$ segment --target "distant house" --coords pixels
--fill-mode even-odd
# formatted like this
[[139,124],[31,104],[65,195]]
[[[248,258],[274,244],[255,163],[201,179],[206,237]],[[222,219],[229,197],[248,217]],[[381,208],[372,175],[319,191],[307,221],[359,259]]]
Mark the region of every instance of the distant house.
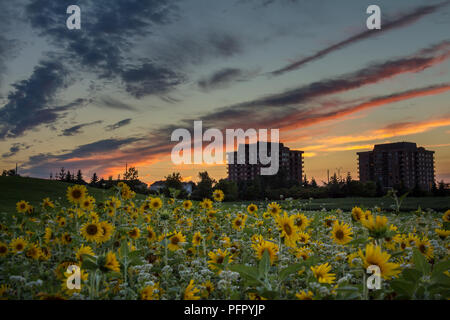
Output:
[[153,191],[161,191],[159,190],[165,187],[165,181],[160,180],[162,181],[157,181],[152,184],[151,183],[150,190]]
[[192,192],[194,185],[195,185],[194,182],[190,181],[188,182],[183,182],[183,189],[190,195]]

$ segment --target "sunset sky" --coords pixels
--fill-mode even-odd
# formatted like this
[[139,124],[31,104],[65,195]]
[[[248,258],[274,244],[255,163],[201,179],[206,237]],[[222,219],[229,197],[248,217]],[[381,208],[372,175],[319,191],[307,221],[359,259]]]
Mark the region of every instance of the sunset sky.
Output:
[[[345,175],[348,170],[357,179],[357,152],[370,150],[374,144],[404,141],[414,142],[435,152],[436,179],[450,181],[450,1],[300,0],[184,0],[20,0],[0,1],[0,169],[10,169],[19,163],[19,174],[45,178],[63,167],[71,171],[81,169],[87,179],[95,172],[106,179],[123,172],[126,164],[137,167],[141,179],[148,183],[162,179],[172,172],[180,172],[186,180],[196,180],[199,171],[207,170],[216,180],[227,176],[226,165],[173,165],[169,155],[175,143],[170,141],[171,132],[177,128],[192,129],[194,120],[203,120],[204,128],[255,128],[280,129],[280,140],[288,147],[306,152],[304,169],[308,178],[314,177],[318,182],[326,180],[327,170]],[[366,8],[372,4],[380,5],[382,13],[382,30],[368,30]],[[73,3],[81,7],[81,30],[68,30],[66,8]]]

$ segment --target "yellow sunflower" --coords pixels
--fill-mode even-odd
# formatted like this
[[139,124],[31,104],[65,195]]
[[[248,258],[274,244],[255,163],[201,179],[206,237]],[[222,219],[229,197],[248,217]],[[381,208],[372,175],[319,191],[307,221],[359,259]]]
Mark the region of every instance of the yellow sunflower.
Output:
[[132,228],[132,229],[128,231],[128,236],[133,239],[135,240],[139,238],[140,236],[140,230],[136,227]]
[[331,238],[338,244],[344,245],[351,241],[352,239],[351,235],[353,234],[352,231],[351,227],[347,224],[343,222],[335,221],[331,232]]
[[65,245],[70,244],[72,241],[73,240],[70,234],[66,232],[67,233],[64,233],[61,237],[61,243]]
[[416,242],[416,246],[421,253],[429,260],[432,260],[434,256],[434,249],[427,237],[423,237],[425,238],[420,239]]
[[335,219],[336,221],[336,216],[332,215],[328,215],[330,216],[325,217],[324,221],[324,225],[327,227],[332,227],[334,223]]
[[294,216],[288,216],[286,212],[284,212],[283,216],[279,215],[276,216],[275,220],[277,224],[278,228],[281,233],[281,237],[283,237],[285,241],[286,246],[290,247],[294,247],[296,244],[297,238],[298,240],[297,228],[294,223]]
[[271,264],[275,263],[274,262],[277,258],[277,256],[279,249],[278,245],[270,241],[266,241],[262,238],[261,240],[254,244],[252,244],[252,246],[255,251],[255,252],[257,259],[261,260],[265,252],[267,251],[269,255]]
[[29,203],[23,200],[20,200],[22,201],[17,202],[16,207],[17,212],[22,213],[26,213],[28,209]]
[[352,210],[352,219],[355,221],[361,221],[364,215],[364,211],[359,207],[357,207],[355,206]]
[[216,190],[214,190],[212,195],[214,200],[217,202],[221,202],[223,201],[225,196],[223,191],[218,189]]
[[30,244],[26,252],[26,256],[35,260],[37,260],[39,259],[41,255],[41,251],[39,247],[35,244]]
[[0,241],[0,257],[5,257],[8,253],[8,247],[6,243]]
[[92,222],[87,222],[83,224],[80,230],[83,237],[88,241],[92,241],[99,242],[103,235],[103,229],[99,223],[94,221],[90,221]]
[[436,234],[443,240],[447,239],[445,238],[449,236],[450,236],[450,230],[439,229],[435,229]]
[[85,210],[88,211],[90,211],[94,209],[95,203],[95,198],[91,196],[85,196],[80,203],[80,207]]
[[50,199],[50,198],[46,197],[48,198],[44,198],[41,204],[41,206],[45,209],[50,208],[54,208],[54,204]]
[[183,201],[182,206],[185,210],[190,210],[192,206],[192,201],[188,200],[184,200],[186,201]]
[[100,221],[99,224],[103,232],[101,237],[99,238],[99,242],[102,243],[106,242],[107,241],[111,238],[113,234],[115,229],[114,225],[107,221]]
[[81,185],[76,185],[68,187],[67,192],[67,197],[70,202],[74,204],[81,204],[81,203],[87,194],[87,189],[85,186]]
[[213,203],[210,199],[206,198],[201,202],[200,201],[200,206],[203,210],[204,209],[208,210],[213,208]]
[[147,234],[146,236],[147,240],[149,243],[154,242],[157,238],[156,234],[151,226],[149,226],[145,229],[147,230]]
[[27,245],[27,241],[26,241],[21,237],[13,239],[10,243],[10,247],[11,249],[14,253],[18,253],[23,252]]
[[258,207],[254,204],[253,203],[247,206],[247,212],[250,214],[254,214],[258,211]]
[[298,232],[297,235],[297,241],[298,241],[303,244],[308,244],[310,239],[310,235],[308,233],[304,232]]
[[195,295],[200,292],[200,289],[196,288],[194,285],[194,280],[191,279],[189,283],[184,292],[183,299],[186,300],[198,300],[201,298],[198,296]]
[[214,290],[215,289],[213,283],[209,280],[201,284],[201,286],[204,290],[203,289],[202,295],[204,298],[208,298]]
[[371,236],[378,238],[384,235],[388,229],[388,221],[387,217],[376,215],[378,216],[374,216],[370,215],[367,219],[365,218],[361,220],[363,226],[367,228]]
[[450,222],[450,209],[448,210],[443,214],[442,218],[444,222]]
[[159,283],[155,283],[157,284],[147,286],[141,290],[141,299],[144,300],[158,300],[160,292]]
[[311,269],[316,279],[317,279],[319,283],[325,283],[332,284],[335,280],[335,274],[331,273],[330,274],[331,268],[331,264],[330,266],[328,262],[327,263],[312,267],[311,265]]
[[181,249],[181,244],[187,241],[184,235],[180,232],[174,231],[172,236],[168,239],[168,249],[172,251],[175,251]]
[[154,198],[153,197],[150,201],[150,207],[151,209],[157,211],[155,210],[159,210],[162,206],[163,205],[162,200],[158,197]]
[[238,230],[242,230],[245,225],[245,221],[246,221],[245,217],[238,216],[232,221],[232,225],[233,229]]
[[217,249],[217,251],[216,252],[212,251],[208,253],[208,255],[210,259],[208,262],[208,266],[209,266],[211,270],[216,270],[220,273],[221,271],[220,266],[222,266],[226,259],[227,257],[228,259],[228,264],[232,262],[232,259],[230,253],[226,248],[223,252],[221,249]]
[[280,214],[281,212],[281,206],[275,202],[273,202],[269,204],[267,208],[267,211],[274,216],[276,216]]
[[203,239],[203,237],[199,231],[197,232],[193,235],[192,242],[194,246],[199,246],[201,243]]
[[294,223],[297,228],[301,231],[306,229],[308,226],[310,222],[307,217],[303,214],[298,214],[294,215]]
[[313,292],[312,292],[308,290],[304,290],[294,295],[300,300],[313,300],[314,295]]
[[120,265],[116,257],[115,253],[109,251],[106,256],[106,260],[104,266],[104,267],[112,271],[119,272],[120,272]]
[[366,268],[371,265],[375,265],[380,268],[381,276],[386,280],[397,276],[401,272],[399,264],[389,262],[391,255],[386,252],[382,251],[380,246],[375,246],[372,244],[367,244],[365,250],[365,255],[360,248],[359,251],[359,257],[363,260],[364,268]]
[[76,257],[81,263],[83,260],[83,255],[88,255],[93,256],[95,255],[91,247],[89,246],[85,246],[83,243],[80,248],[76,250]]

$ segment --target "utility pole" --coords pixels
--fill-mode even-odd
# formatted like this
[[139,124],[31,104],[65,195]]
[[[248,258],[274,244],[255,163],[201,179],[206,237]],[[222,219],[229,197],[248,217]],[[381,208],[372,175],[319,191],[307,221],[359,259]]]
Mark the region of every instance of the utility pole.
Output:
[[15,173],[17,177],[18,175],[18,165],[16,161],[16,168]]
[[327,183],[329,183],[329,169],[327,169]]

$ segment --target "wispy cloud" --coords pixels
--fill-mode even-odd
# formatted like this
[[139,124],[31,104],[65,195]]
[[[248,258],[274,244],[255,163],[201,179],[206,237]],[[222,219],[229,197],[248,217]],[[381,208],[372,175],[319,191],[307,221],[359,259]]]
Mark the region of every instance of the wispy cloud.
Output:
[[20,136],[25,132],[41,125],[53,123],[62,116],[63,112],[85,104],[89,101],[82,99],[78,99],[68,104],[61,106],[54,106],[55,97],[60,91],[68,86],[71,82],[68,70],[59,61],[43,60],[34,69],[31,76],[27,79],[12,84],[13,90],[8,93],[7,102],[0,110],[0,139],[11,138]]
[[106,125],[105,130],[110,131],[118,129],[129,124],[130,124],[132,119],[128,118],[107,126]]
[[2,154],[2,158],[9,158],[15,156],[19,151],[29,149],[30,147],[30,146],[23,143],[13,143],[8,152]]
[[271,72],[271,75],[277,76],[287,72],[295,70],[300,68],[308,63],[321,58],[335,51],[340,50],[350,45],[366,39],[378,36],[381,32],[385,33],[411,24],[426,16],[431,14],[450,3],[450,1],[445,1],[437,4],[421,6],[407,13],[392,19],[385,19],[381,30],[366,30],[325,48],[309,56],[296,61],[277,70]]
[[232,85],[232,83],[237,82],[247,81],[258,73],[256,71],[239,69],[240,68],[224,68],[215,72],[207,77],[200,79],[197,83],[200,88],[204,91],[210,91],[216,89],[221,89],[226,88]]
[[65,136],[73,136],[82,133],[81,129],[85,127],[93,125],[102,123],[104,121],[100,120],[98,120],[92,122],[80,124],[63,130],[62,135]]

